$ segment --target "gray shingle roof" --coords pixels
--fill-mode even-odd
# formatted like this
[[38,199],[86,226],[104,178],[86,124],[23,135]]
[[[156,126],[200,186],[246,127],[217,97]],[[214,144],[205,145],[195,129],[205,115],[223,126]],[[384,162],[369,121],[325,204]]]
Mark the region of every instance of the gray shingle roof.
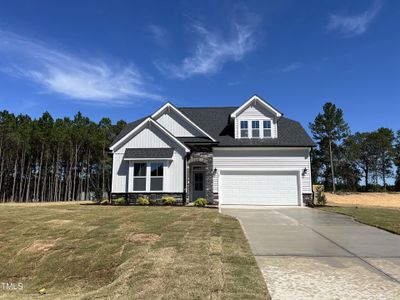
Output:
[[178,140],[184,143],[213,143],[213,141],[208,137],[178,137]]
[[170,148],[127,148],[124,154],[124,158],[170,158],[173,156],[173,152],[174,150]]
[[278,121],[278,138],[270,139],[234,139],[234,128],[233,123],[229,123],[230,114],[235,111],[238,107],[217,107],[215,108],[179,108],[179,110],[200,127],[212,136],[219,141],[218,147],[225,146],[280,146],[287,147],[314,146],[314,143],[310,137],[299,122],[283,117]]
[[[177,108],[197,125],[219,142],[216,147],[227,146],[234,146],[243,147],[247,146],[254,147],[258,146],[285,147],[311,147],[315,145],[310,137],[299,122],[283,117],[278,121],[278,138],[270,139],[234,139],[234,129],[233,124],[229,122],[230,114],[235,111],[238,107],[201,107],[197,108]],[[127,125],[115,139],[112,144],[113,145],[147,118],[142,118]],[[177,138],[184,143],[194,143],[205,142],[207,138],[202,137],[186,138]]]

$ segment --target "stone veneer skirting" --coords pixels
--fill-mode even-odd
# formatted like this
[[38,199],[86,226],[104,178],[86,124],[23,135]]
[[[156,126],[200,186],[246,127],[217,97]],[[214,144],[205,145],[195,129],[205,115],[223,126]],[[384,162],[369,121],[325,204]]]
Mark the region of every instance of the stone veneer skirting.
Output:
[[312,197],[313,199],[312,194],[302,194],[303,198],[303,201],[304,205],[311,207],[313,206],[312,199]]
[[139,197],[146,196],[151,200],[159,200],[164,197],[174,197],[176,200],[176,204],[183,204],[183,193],[156,193],[153,192],[149,193],[118,193],[112,194],[112,199],[114,199],[120,197],[125,197],[128,201],[130,203],[136,204],[136,202]]

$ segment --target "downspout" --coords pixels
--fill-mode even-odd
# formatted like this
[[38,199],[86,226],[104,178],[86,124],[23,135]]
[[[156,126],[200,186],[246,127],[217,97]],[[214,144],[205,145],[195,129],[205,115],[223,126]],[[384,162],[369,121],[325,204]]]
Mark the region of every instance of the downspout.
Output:
[[184,158],[183,175],[183,187],[182,204],[184,205],[186,204],[187,188],[187,158],[188,154],[186,153]]

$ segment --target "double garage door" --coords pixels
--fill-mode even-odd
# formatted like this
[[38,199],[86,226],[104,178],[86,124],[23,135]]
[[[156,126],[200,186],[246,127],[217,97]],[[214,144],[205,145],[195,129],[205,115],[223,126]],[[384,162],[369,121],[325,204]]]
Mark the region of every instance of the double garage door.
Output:
[[300,184],[298,171],[252,171],[221,171],[219,178],[219,199],[220,205],[249,205],[272,206],[300,206]]

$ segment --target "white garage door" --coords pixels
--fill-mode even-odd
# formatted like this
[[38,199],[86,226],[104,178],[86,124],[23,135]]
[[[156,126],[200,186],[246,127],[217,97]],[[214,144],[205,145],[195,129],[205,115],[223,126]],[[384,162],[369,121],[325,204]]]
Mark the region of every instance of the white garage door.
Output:
[[228,204],[233,205],[245,205],[296,206],[300,205],[299,196],[299,183],[298,172],[294,171],[221,171],[220,178],[220,190],[219,194],[220,198],[220,204],[224,205]]

